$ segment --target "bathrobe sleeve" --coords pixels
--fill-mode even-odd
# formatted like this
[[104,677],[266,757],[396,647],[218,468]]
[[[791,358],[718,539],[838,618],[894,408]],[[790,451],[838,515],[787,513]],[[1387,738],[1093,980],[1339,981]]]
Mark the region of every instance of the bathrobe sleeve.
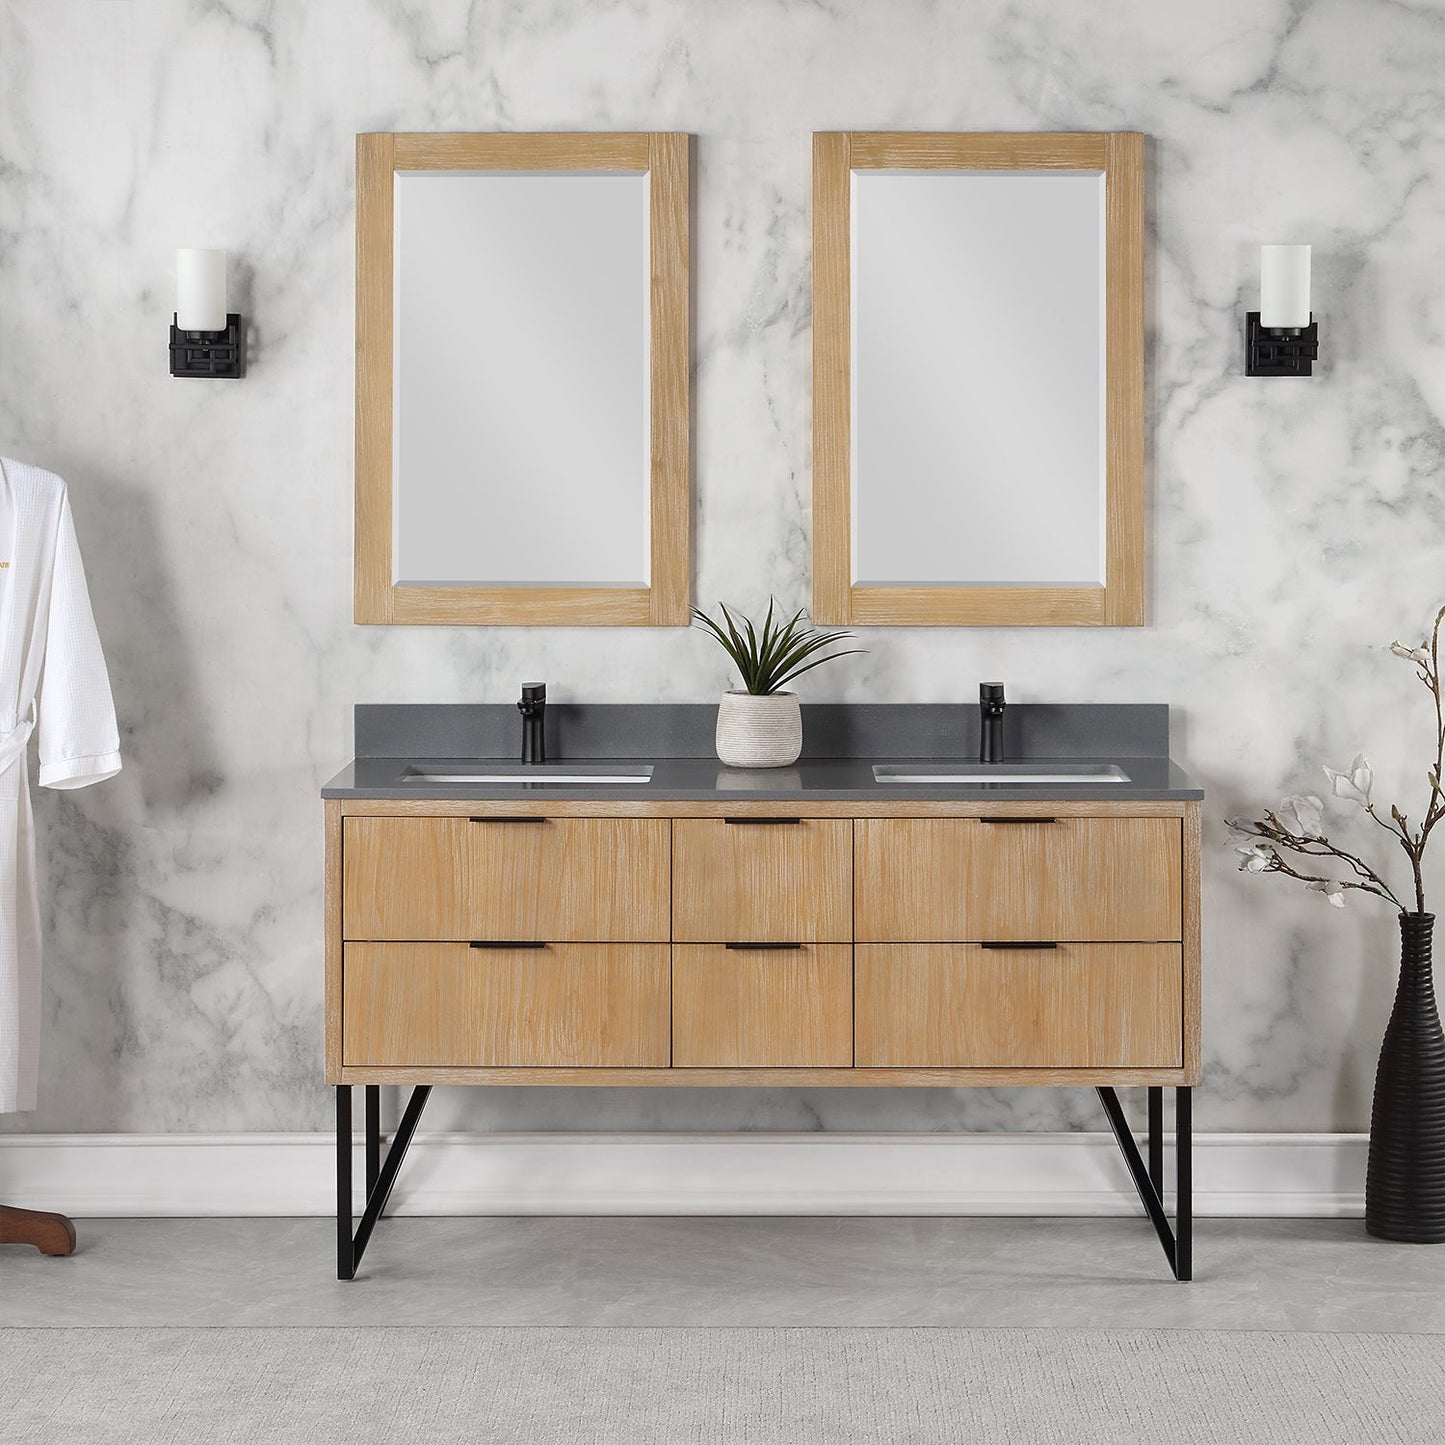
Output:
[[38,703],[39,785],[59,789],[77,788],[112,777],[122,769],[110,682],[94,621],[68,498],[61,505],[55,548],[43,670]]

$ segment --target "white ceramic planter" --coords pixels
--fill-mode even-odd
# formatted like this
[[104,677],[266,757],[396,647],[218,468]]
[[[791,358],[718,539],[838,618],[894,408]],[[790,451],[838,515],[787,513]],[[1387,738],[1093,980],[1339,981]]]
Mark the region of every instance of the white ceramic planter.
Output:
[[791,692],[757,695],[736,691],[724,693],[719,707],[716,731],[716,749],[719,759],[728,766],[754,768],[784,767],[796,761],[801,751],[802,729],[798,696]]

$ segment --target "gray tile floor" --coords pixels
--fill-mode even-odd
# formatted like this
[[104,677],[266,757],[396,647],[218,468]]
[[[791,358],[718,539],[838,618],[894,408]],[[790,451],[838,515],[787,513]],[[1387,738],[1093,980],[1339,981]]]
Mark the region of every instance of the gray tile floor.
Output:
[[1368,1239],[1359,1220],[1203,1220],[1197,1227],[1195,1283],[1174,1283],[1147,1222],[1119,1219],[881,1218],[543,1218],[389,1218],[378,1227],[355,1282],[334,1279],[334,1226],[322,1219],[80,1220],[80,1250],[68,1259],[49,1259],[13,1246],[0,1253],[0,1326],[254,1325],[957,1325],[1194,1328],[1445,1333],[1445,1247],[1393,1245]]

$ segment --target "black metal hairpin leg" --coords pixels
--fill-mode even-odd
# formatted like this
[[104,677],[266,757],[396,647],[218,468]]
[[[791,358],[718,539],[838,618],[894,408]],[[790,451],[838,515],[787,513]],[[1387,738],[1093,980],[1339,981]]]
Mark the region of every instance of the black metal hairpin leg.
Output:
[[377,1220],[382,1214],[429,1095],[432,1086],[415,1086],[383,1162],[380,1149],[380,1106],[379,1086],[366,1086],[365,1109],[366,1198],[360,1222],[352,1233],[353,1205],[352,1164],[353,1147],[351,1086],[345,1084],[337,1088],[337,1234],[338,1249],[337,1278],[344,1280],[353,1279]]
[[1173,1228],[1165,1212],[1163,1180],[1163,1111],[1162,1088],[1148,1089],[1148,1162],[1147,1169],[1113,1088],[1107,1086],[1096,1089],[1136,1188],[1177,1280],[1192,1280],[1192,1090],[1187,1087],[1176,1088],[1176,1208]]
[[374,1189],[379,1176],[381,1159],[380,1142],[380,1085],[368,1085],[364,1087],[365,1109],[365,1186],[368,1197]]
[[1163,1087],[1152,1086],[1147,1088],[1148,1126],[1147,1140],[1148,1148],[1148,1173],[1156,1192],[1162,1200],[1164,1193],[1163,1138]]

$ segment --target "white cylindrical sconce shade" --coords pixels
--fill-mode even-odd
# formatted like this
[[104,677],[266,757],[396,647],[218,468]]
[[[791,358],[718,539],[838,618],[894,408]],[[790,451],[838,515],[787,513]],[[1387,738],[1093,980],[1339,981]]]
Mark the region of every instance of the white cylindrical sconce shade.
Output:
[[199,249],[180,249],[176,252],[177,286],[176,324],[181,331],[219,332],[226,329],[228,308],[227,285],[227,253],[223,250]]
[[1261,245],[1260,326],[1269,329],[1302,330],[1309,326],[1311,318],[1311,247],[1307,245]]

